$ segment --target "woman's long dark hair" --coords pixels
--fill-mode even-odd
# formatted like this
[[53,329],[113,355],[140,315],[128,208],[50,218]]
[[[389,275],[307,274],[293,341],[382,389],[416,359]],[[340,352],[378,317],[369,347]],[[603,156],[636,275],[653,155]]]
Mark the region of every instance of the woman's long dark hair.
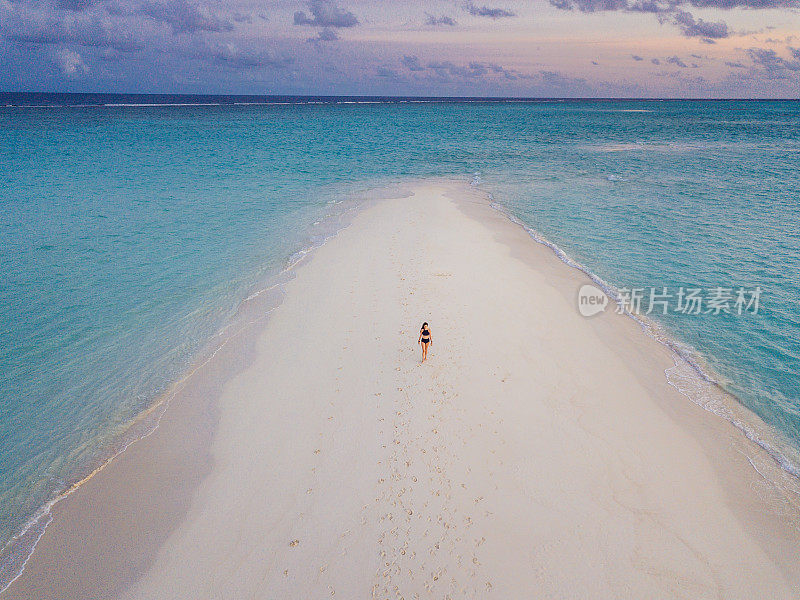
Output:
[[429,323],[425,322],[422,325],[422,329],[426,328],[428,324]]

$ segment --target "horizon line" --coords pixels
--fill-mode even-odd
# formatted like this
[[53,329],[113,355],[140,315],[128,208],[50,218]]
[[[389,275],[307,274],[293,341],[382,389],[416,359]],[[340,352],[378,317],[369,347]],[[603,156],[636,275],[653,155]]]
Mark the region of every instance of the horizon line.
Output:
[[778,98],[750,97],[727,98],[723,97],[658,97],[590,96],[488,96],[406,95],[352,94],[263,94],[241,93],[197,93],[175,92],[60,92],[38,91],[0,91],[0,97],[136,97],[145,98],[168,97],[232,99],[267,99],[288,101],[295,100],[310,100],[319,102],[354,101],[368,101],[386,103],[407,101],[428,102],[497,102],[592,102],[609,101],[650,102],[654,101],[663,102],[785,102],[800,101],[800,98],[782,97]]

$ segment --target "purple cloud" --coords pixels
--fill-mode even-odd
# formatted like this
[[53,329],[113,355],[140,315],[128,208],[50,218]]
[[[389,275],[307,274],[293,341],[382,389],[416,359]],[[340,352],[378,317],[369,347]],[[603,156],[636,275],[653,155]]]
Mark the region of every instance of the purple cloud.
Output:
[[542,70],[540,73],[544,83],[550,86],[557,87],[566,87],[578,84],[585,84],[586,80],[582,78],[579,78],[566,75],[560,72],[554,71]]
[[651,13],[657,15],[661,23],[667,22],[677,26],[686,37],[698,37],[705,43],[712,44],[718,39],[729,37],[732,33],[724,21],[712,22],[697,19],[690,13],[680,8],[686,6],[698,8],[713,8],[725,10],[740,8],[761,9],[800,8],[800,0],[549,0],[550,4],[561,10],[575,10],[586,13],[617,11],[635,13]]
[[318,34],[317,39],[321,41],[334,41],[340,39],[337,33],[334,29],[330,28],[323,28]]
[[168,24],[172,29],[174,33],[192,33],[200,31],[217,32],[228,32],[234,29],[233,22],[210,8],[206,5],[197,3],[191,3],[187,0],[170,0],[162,3],[147,1],[140,8],[141,13],[157,21]]
[[97,0],[58,0],[56,6],[63,9],[77,12],[82,11],[94,5]]
[[400,60],[400,64],[411,72],[419,73],[427,71],[433,74],[439,80],[478,80],[487,76],[499,76],[508,80],[527,79],[531,77],[514,69],[508,69],[499,64],[487,62],[471,61],[465,65],[459,65],[449,61],[432,61],[423,65],[417,56],[406,55]]
[[684,62],[677,56],[667,57],[666,61],[668,64],[672,64],[677,66],[681,68],[688,68],[688,65]]
[[800,48],[794,48],[790,47],[788,49],[792,57],[790,60],[778,55],[775,50],[759,48],[751,48],[747,50],[749,56],[756,66],[764,70],[771,79],[781,79],[794,78],[798,77],[797,73],[800,72]]
[[332,28],[346,28],[353,27],[359,24],[357,17],[351,12],[343,9],[338,6],[331,0],[309,0],[309,6],[310,16],[303,11],[294,12],[293,25],[299,25]]
[[406,55],[400,61],[401,65],[413,72],[417,72],[424,71],[425,67],[421,65],[418,57]]
[[54,51],[54,59],[63,74],[68,77],[74,77],[90,72],[88,68],[80,54],[67,48],[61,48]]
[[68,45],[98,48],[111,48],[123,52],[134,52],[142,47],[129,32],[107,20],[94,15],[79,15],[69,19],[62,19],[55,15],[36,12],[15,11],[3,25],[9,27],[4,36],[10,40],[27,44],[56,46],[70,44]]
[[336,30],[329,27],[326,27],[321,30],[314,36],[305,40],[308,42],[316,45],[318,49],[321,48],[320,44],[330,42],[338,41],[340,38]]
[[426,12],[425,15],[426,15],[425,24],[431,26],[438,26],[442,25],[449,26],[456,26],[456,21],[452,18],[446,15],[441,15],[439,18],[432,14]]
[[378,77],[390,79],[398,79],[398,73],[394,70],[390,68],[382,66],[379,66],[376,70],[376,74]]
[[787,8],[795,8],[800,7],[800,0],[550,0],[550,4],[562,10],[576,10],[587,13],[613,11],[663,13],[672,13],[682,6],[691,6],[697,8],[713,8],[725,10],[739,8],[764,9]]
[[698,37],[710,40],[725,38],[729,37],[730,32],[726,23],[721,21],[717,22],[708,22],[701,19],[695,19],[691,13],[680,10],[675,13],[674,22],[681,30],[686,37]]
[[576,9],[582,12],[595,12],[625,10],[629,10],[630,8],[627,0],[550,0],[550,4],[557,8],[564,10],[571,10]]
[[465,5],[465,9],[473,16],[486,17],[494,19],[511,17],[515,17],[517,14],[512,11],[501,8],[494,8],[486,6],[476,6],[473,2],[469,2]]

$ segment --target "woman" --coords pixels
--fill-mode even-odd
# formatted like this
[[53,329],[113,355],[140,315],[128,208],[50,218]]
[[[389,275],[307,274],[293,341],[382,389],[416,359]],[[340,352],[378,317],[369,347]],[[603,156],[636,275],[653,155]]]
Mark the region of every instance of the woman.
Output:
[[432,335],[427,322],[424,322],[421,327],[420,334],[418,339],[418,343],[422,345],[422,363],[426,360],[427,356],[428,348],[432,343]]

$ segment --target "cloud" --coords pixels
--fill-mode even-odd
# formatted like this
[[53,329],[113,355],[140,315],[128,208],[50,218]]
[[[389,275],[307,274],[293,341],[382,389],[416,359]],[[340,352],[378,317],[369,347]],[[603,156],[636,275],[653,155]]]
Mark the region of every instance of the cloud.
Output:
[[139,9],[141,13],[157,21],[168,24],[172,29],[174,33],[192,33],[200,31],[217,32],[228,32],[233,30],[234,26],[232,22],[204,4],[192,3],[187,0],[169,0],[163,3],[152,2],[148,0]]
[[457,65],[450,61],[443,61],[439,62],[435,61],[427,63],[426,68],[433,71],[442,77],[451,76],[459,78],[475,78],[483,76],[487,73],[487,69],[479,63],[469,63],[476,66],[474,68]]
[[338,33],[333,28],[327,27],[319,31],[317,35],[307,40],[308,42],[318,44],[322,42],[329,42],[336,41],[340,39]]
[[238,12],[232,13],[232,20],[236,23],[243,23],[252,24],[254,21],[254,16],[251,14]]
[[294,13],[293,23],[296,25],[336,28],[346,28],[353,27],[359,24],[357,17],[351,12],[343,9],[336,5],[333,0],[309,0],[309,6],[310,16],[303,11],[298,11]]
[[788,47],[791,57],[787,59],[779,55],[775,50],[759,48],[751,48],[746,51],[755,65],[765,72],[770,79],[780,79],[797,78],[800,71],[800,48],[796,48]]
[[74,51],[66,48],[61,48],[54,51],[54,60],[63,74],[68,77],[76,77],[89,72],[89,68],[85,64],[81,55]]
[[640,56],[636,55],[631,55],[631,58],[635,61],[640,62],[644,60],[644,58]]
[[514,17],[517,15],[512,11],[501,8],[494,8],[486,6],[476,6],[473,2],[469,2],[465,5],[465,9],[473,16],[486,17],[494,19],[510,17]]
[[454,26],[457,24],[454,19],[446,15],[442,15],[438,17],[432,14],[426,12],[425,15],[426,15],[425,24],[431,26],[438,26],[442,25],[449,26]]
[[543,83],[549,87],[562,88],[567,88],[584,87],[586,84],[586,79],[569,76],[557,71],[543,70],[540,73]]
[[398,79],[398,73],[394,70],[383,66],[379,66],[376,70],[376,74],[378,77],[392,79]]
[[450,62],[442,63],[432,63],[428,67],[437,70],[445,70],[451,75],[462,78],[467,79],[481,78],[489,74],[500,75],[508,79],[516,79],[524,76],[516,71],[506,69],[500,65],[493,63],[485,63],[473,61],[466,66],[457,66]]
[[424,71],[425,67],[421,65],[418,57],[406,55],[400,61],[401,65],[413,72],[417,72]]
[[2,24],[7,39],[26,44],[56,46],[69,44],[86,47],[103,48],[111,48],[123,52],[131,52],[141,49],[141,44],[137,42],[131,33],[114,24],[106,18],[102,18],[96,15],[73,15],[59,16],[37,12],[16,11]]
[[318,34],[318,38],[322,41],[333,41],[339,39],[337,33],[334,29],[328,28],[323,28]]
[[651,61],[652,64],[656,65],[660,65],[661,63],[660,59],[656,58],[652,58]]
[[737,62],[731,61],[726,61],[723,63],[727,66],[732,68],[743,69],[747,68],[743,63],[736,61]]
[[675,13],[674,22],[681,30],[686,37],[698,37],[713,41],[713,40],[729,37],[730,31],[726,23],[722,21],[716,22],[708,22],[701,19],[695,19],[691,13],[679,10]]
[[628,10],[628,0],[550,0],[550,4],[557,8],[564,10],[571,10],[576,9],[582,12],[596,12],[605,11]]
[[725,10],[740,8],[763,9],[788,8],[800,8],[800,0],[549,0],[551,5],[563,10],[576,10],[587,13],[613,11],[656,13],[671,13],[683,6],[690,6],[696,8],[720,9]]
[[688,65],[684,62],[677,56],[672,56],[667,58],[666,59],[666,63],[675,65],[681,68],[688,68]]
[[799,0],[688,0],[688,3],[697,8],[713,8],[726,10],[738,8],[765,9],[784,8],[796,8],[800,6]]
[[718,39],[729,37],[732,32],[724,21],[711,22],[698,19],[680,7],[729,10],[734,9],[762,9],[800,8],[800,0],[549,0],[551,5],[562,10],[575,10],[586,13],[617,11],[632,13],[651,13],[657,16],[660,23],[670,23],[678,27],[685,37],[695,37],[708,44],[713,44]]
[[84,10],[92,6],[96,3],[96,0],[58,0],[55,6],[66,10],[79,12]]
[[416,73],[428,72],[434,75],[438,80],[478,80],[488,76],[493,77],[501,77],[508,80],[527,79],[531,76],[512,69],[508,69],[498,64],[478,61],[471,61],[465,65],[461,65],[448,61],[432,61],[423,65],[417,56],[405,55],[400,60],[400,64],[409,71]]

